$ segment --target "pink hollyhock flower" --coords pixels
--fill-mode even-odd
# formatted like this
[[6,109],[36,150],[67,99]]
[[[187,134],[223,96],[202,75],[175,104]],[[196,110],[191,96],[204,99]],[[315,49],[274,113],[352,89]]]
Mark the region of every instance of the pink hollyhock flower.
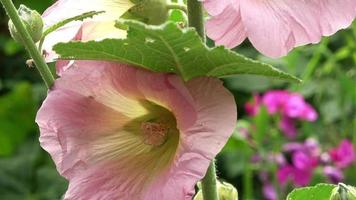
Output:
[[65,195],[66,200],[114,199],[121,200],[133,199],[142,200],[155,200],[192,199],[195,183],[204,176],[210,162],[222,148],[233,131],[236,119],[236,107],[233,96],[223,87],[222,82],[214,78],[197,78],[184,83],[178,76],[171,74],[155,73],[122,64],[93,61],[76,61],[55,83],[39,111],[36,120],[40,128],[40,142],[42,147],[50,153],[60,174],[69,180],[69,187]]
[[257,50],[270,57],[279,57],[285,55],[294,47],[312,43],[318,43],[322,36],[329,36],[341,29],[348,27],[352,22],[356,15],[356,0],[316,0],[306,1],[284,0],[270,0],[266,1],[256,0],[205,0],[204,3],[205,8],[212,17],[206,24],[208,36],[218,44],[224,45],[230,49],[238,45],[248,38]]
[[349,140],[345,139],[339,144],[339,146],[330,150],[329,153],[330,156],[332,161],[334,161],[337,167],[343,168],[347,167],[353,163],[355,161],[356,157],[356,153],[352,143]]
[[56,54],[52,51],[52,47],[59,42],[68,42],[72,40],[80,40],[84,41],[93,40],[99,40],[107,38],[122,38],[126,36],[126,32],[114,27],[115,21],[116,20],[134,5],[130,0],[91,0],[90,3],[86,0],[59,0],[45,11],[42,16],[45,24],[45,29],[63,20],[91,11],[104,11],[106,12],[83,21],[76,21],[68,24],[47,36],[43,45],[43,49],[47,52],[46,60],[49,62],[56,58]]

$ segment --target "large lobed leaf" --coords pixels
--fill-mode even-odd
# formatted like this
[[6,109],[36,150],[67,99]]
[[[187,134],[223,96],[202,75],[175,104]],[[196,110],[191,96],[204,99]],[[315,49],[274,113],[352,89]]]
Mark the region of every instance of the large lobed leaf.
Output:
[[332,190],[336,187],[338,187],[336,185],[328,184],[319,184],[317,185],[312,187],[308,187],[300,188],[294,190],[287,196],[287,200],[329,200],[332,193]]
[[128,34],[126,39],[108,39],[101,41],[91,41],[84,43],[78,42],[62,43],[55,45],[54,50],[64,59],[91,60],[103,60],[128,63],[158,72],[172,72],[181,75],[185,81],[200,76],[205,76],[220,77],[237,74],[248,74],[261,75],[295,81],[300,81],[295,77],[283,72],[269,65],[252,60],[222,47],[210,48],[205,45],[197,34],[193,29],[181,29],[176,24],[171,22],[160,26],[148,26],[138,22],[130,21],[125,21],[124,24],[128,26]]

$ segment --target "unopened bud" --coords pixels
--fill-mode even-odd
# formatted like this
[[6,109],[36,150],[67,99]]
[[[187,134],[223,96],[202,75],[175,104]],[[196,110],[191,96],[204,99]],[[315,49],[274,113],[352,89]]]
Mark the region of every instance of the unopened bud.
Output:
[[[219,200],[238,200],[238,193],[236,189],[233,185],[230,184],[225,182],[221,182],[221,184],[218,180],[217,184],[217,188],[219,197]],[[194,200],[203,200],[203,197],[202,192],[200,189],[199,191],[195,197],[194,196]]]
[[[35,43],[39,41],[41,39],[44,25],[41,16],[37,11],[33,10],[30,9],[23,5],[20,5],[19,9],[18,10],[18,14],[23,22],[29,34],[31,35],[32,39]],[[23,43],[21,37],[12,21],[10,19],[9,23],[9,27],[10,33],[14,40],[20,43]]]
[[142,18],[145,23],[153,25],[158,25],[164,23],[167,19],[169,15],[169,10],[167,6],[168,3],[167,0],[143,0],[137,4],[129,10],[129,13],[135,17]]
[[346,185],[342,183],[339,183],[338,187],[335,187],[332,191],[330,198],[330,200],[356,200],[356,188],[351,186]]

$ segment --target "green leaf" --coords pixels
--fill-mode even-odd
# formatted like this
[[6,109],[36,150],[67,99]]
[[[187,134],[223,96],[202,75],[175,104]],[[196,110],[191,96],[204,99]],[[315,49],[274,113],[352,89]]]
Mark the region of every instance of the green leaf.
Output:
[[312,187],[308,187],[300,188],[294,190],[287,196],[287,200],[329,200],[332,193],[332,190],[336,187],[338,187],[336,185],[328,184],[319,184],[317,185]]
[[78,42],[62,43],[55,45],[54,50],[64,59],[91,60],[104,60],[131,64],[158,72],[169,72],[179,74],[185,81],[200,76],[204,76],[221,77],[238,74],[249,74],[269,76],[299,82],[300,80],[293,76],[283,72],[267,64],[261,63],[247,58],[223,47],[209,48],[202,42],[196,31],[190,28],[181,30],[176,24],[172,22],[159,26],[148,26],[138,22],[130,21],[122,22],[129,27],[127,39],[108,39],[101,41],[91,41],[84,43]]

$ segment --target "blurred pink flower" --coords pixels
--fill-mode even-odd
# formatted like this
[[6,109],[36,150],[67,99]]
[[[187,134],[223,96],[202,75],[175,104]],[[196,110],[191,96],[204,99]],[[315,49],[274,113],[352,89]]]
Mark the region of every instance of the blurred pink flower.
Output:
[[287,153],[291,153],[291,163],[287,164],[280,165],[280,166],[277,172],[277,176],[278,180],[282,185],[286,184],[289,179],[293,184],[297,186],[303,186],[307,185],[310,181],[313,174],[314,169],[319,165],[319,159],[320,151],[315,149],[319,149],[319,145],[312,139],[307,139],[303,144],[299,143],[288,143],[283,146],[283,150]]
[[254,95],[252,102],[247,102],[245,105],[245,109],[247,113],[251,116],[255,116],[258,112],[261,106],[266,106],[267,112],[270,114],[275,114],[280,113],[281,119],[279,123],[279,127],[286,136],[290,138],[294,138],[297,134],[297,130],[295,126],[295,120],[297,119],[309,121],[315,121],[318,117],[318,115],[314,108],[304,100],[303,96],[297,93],[292,93],[288,91],[284,90],[272,90],[265,93],[262,97],[258,95]]
[[274,184],[272,184],[268,182],[264,182],[263,185],[263,196],[264,196],[266,200],[277,200],[278,195],[277,194],[276,190],[273,185]]
[[330,166],[326,166],[323,168],[323,172],[328,178],[331,182],[336,184],[337,183],[341,182],[344,178],[344,174],[343,174],[342,170],[341,170],[338,168]]
[[291,165],[286,165],[280,167],[277,172],[277,178],[280,184],[285,185],[288,181],[292,181],[292,183],[296,186],[304,186],[308,185],[311,179],[312,175],[312,171],[310,170],[302,170],[298,169]]
[[261,104],[261,97],[257,94],[256,93],[253,97],[253,101],[251,102],[247,102],[245,105],[245,111],[246,111],[248,115],[253,116],[255,116],[259,111]]
[[60,28],[46,37],[43,47],[47,54],[46,59],[47,62],[51,62],[58,56],[52,51],[52,47],[59,42],[68,42],[72,40],[80,40],[84,41],[93,40],[99,40],[107,38],[122,38],[126,36],[126,32],[114,27],[115,21],[116,20],[134,5],[130,0],[91,0],[89,4],[87,0],[59,0],[55,3],[44,12],[42,16],[45,24],[45,29],[63,20],[91,11],[104,11],[106,12],[83,21],[78,21],[72,22]]
[[64,199],[68,200],[89,199],[136,199],[140,200],[177,199],[191,200],[196,182],[204,176],[210,162],[226,143],[235,126],[236,114],[236,107],[233,96],[223,87],[222,82],[214,78],[197,78],[184,83],[177,75],[159,73],[155,73],[121,64],[107,62],[87,61],[76,61],[55,83],[39,111],[36,119],[41,131],[40,140],[41,146],[50,153],[60,174],[69,180],[69,186]]
[[297,130],[295,126],[294,119],[284,116],[283,115],[279,123],[279,127],[286,136],[291,139],[295,138],[297,134]]
[[355,150],[352,143],[349,140],[345,139],[339,144],[339,146],[330,150],[329,153],[330,156],[332,161],[334,161],[336,166],[340,168],[344,168],[347,167],[353,163],[356,159],[356,155]]
[[284,90],[272,90],[267,92],[263,95],[262,100],[263,104],[267,107],[267,111],[271,114],[274,114],[283,110],[284,110],[284,107],[289,98],[289,92]]
[[310,1],[278,0],[270,0],[266,1],[256,0],[205,0],[204,3],[205,8],[212,17],[206,24],[208,36],[218,44],[224,45],[230,49],[238,45],[248,38],[255,48],[264,54],[271,57],[278,57],[286,55],[292,48],[311,43],[318,43],[322,36],[329,36],[341,29],[348,27],[352,22],[356,15],[356,0],[314,0]]

